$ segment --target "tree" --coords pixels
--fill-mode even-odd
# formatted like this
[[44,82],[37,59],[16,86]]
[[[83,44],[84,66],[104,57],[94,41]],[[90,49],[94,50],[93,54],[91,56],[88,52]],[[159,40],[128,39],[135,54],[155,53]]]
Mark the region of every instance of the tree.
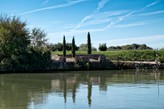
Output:
[[112,46],[107,49],[109,50],[150,50],[154,49],[150,47],[145,44],[127,44],[129,45],[117,46]]
[[91,42],[90,33],[88,31],[87,40],[87,44],[88,50],[87,48],[88,54],[90,54],[92,53],[91,46]]
[[63,56],[66,57],[66,44],[65,35],[63,38]]
[[106,43],[102,43],[104,44],[99,44],[99,50],[102,51],[106,51],[107,49]]
[[5,71],[14,70],[21,66],[21,62],[25,59],[23,54],[25,54],[27,50],[27,48],[30,43],[29,36],[29,32],[27,28],[26,27],[26,23],[21,21],[20,18],[13,16],[15,17],[11,17],[7,15],[1,15],[0,18],[0,71]]
[[[79,51],[87,51],[87,44],[81,44],[79,47]],[[94,47],[92,47],[92,51],[96,51],[98,50]]]
[[75,40],[73,36],[72,43],[72,56],[75,57]]
[[40,70],[44,69],[44,70],[48,68],[51,62],[51,55],[49,51],[45,48],[44,49],[37,47],[33,47],[29,46],[30,44],[30,32],[26,27],[26,23],[21,21],[18,17],[11,17],[6,15],[4,16],[0,16],[0,71],[29,71]]
[[31,34],[30,38],[31,40],[31,45],[34,46],[40,47],[45,46],[47,41],[46,37],[46,33],[42,30],[39,28],[33,28]]
[[79,47],[79,51],[87,51],[87,44],[81,44]]
[[97,51],[97,48],[93,47],[92,46],[92,51]]
[[58,51],[62,51],[63,49],[63,44],[61,43],[56,44],[54,45],[57,50]]
[[66,50],[71,51],[72,49],[72,43],[66,43]]

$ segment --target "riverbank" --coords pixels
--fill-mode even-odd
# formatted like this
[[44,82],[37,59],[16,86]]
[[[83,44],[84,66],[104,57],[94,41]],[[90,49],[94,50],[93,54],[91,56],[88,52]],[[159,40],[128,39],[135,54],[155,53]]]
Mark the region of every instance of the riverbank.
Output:
[[[92,51],[92,54],[98,54],[103,55],[107,58],[105,59],[112,60],[127,61],[154,61],[157,57],[159,62],[160,61],[162,63],[164,63],[164,50],[112,50],[110,51]],[[87,55],[87,51],[76,51],[76,55]],[[51,56],[56,55],[61,55],[64,53],[61,51],[58,51],[50,53],[53,55]],[[72,54],[71,51],[67,51],[67,55],[71,55]]]
[[52,57],[52,61],[51,70],[106,70],[123,69],[156,69],[164,69],[164,65],[157,61],[126,61],[112,60],[106,59],[106,57],[105,55],[97,54],[93,54],[91,55],[76,55],[76,57],[74,58],[71,57],[71,55],[66,55],[68,56],[64,57],[61,55],[54,55],[56,56]]
[[[20,69],[19,71],[0,71],[0,74],[11,73],[48,73],[53,72],[53,74],[55,70],[56,74],[58,71],[84,71],[101,70],[124,70],[131,69],[138,70],[155,69],[155,70],[160,69],[164,69],[164,63],[158,63],[154,61],[126,61],[110,60],[106,59],[104,55],[96,55],[93,57],[100,56],[97,60],[95,59],[91,59],[87,58],[84,56],[83,58],[68,58],[64,60],[63,58],[60,58],[60,60],[56,60],[52,59],[50,66],[46,69],[42,70],[23,70]],[[85,57],[85,60],[84,58]]]
[[52,57],[50,58],[52,58],[50,66],[46,69],[30,70],[32,69],[25,70],[13,71],[6,71],[8,72],[3,71],[0,72],[1,74],[4,73],[35,73],[33,72],[38,73],[52,72],[65,71],[73,71],[96,70],[121,70],[134,69],[138,70],[153,69],[164,69],[164,63],[162,63],[155,61],[126,61],[110,60],[106,59],[105,55],[98,54],[94,54],[92,55],[76,55],[75,59],[74,57],[73,59],[71,55],[67,55],[67,57],[63,57],[62,55],[56,55]]

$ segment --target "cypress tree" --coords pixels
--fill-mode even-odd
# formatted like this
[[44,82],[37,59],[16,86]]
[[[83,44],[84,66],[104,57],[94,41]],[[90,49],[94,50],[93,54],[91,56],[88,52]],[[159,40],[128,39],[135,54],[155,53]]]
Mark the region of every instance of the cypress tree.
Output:
[[72,56],[75,57],[75,40],[73,36],[72,43]]
[[92,53],[91,46],[91,42],[90,33],[88,31],[87,40],[87,45],[88,49],[87,50],[88,54],[92,54],[91,51]]
[[65,36],[63,36],[63,57],[66,57],[66,43]]

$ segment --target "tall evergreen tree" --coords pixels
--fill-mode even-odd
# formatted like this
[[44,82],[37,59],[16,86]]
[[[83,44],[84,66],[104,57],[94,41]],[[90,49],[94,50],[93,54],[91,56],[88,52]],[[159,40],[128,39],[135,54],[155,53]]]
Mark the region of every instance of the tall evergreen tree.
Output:
[[72,43],[72,56],[75,57],[75,40],[73,36]]
[[65,35],[63,38],[63,56],[66,57],[66,44]]
[[88,31],[87,40],[87,45],[88,49],[87,50],[88,54],[92,54],[92,50],[91,43],[90,33]]

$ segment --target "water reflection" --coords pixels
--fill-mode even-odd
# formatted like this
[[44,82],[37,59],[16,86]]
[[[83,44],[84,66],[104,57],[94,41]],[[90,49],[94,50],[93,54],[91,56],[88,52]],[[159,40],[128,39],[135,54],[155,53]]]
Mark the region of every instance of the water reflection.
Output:
[[[73,104],[74,103],[75,104],[77,99],[76,98],[81,94],[82,96],[85,95],[83,98],[88,101],[88,106],[91,107],[93,96],[94,86],[98,86],[100,91],[107,92],[108,90],[108,86],[117,85],[119,84],[123,86],[125,84],[156,84],[158,95],[160,92],[160,84],[164,85],[163,83],[164,77],[164,71],[155,71],[151,70],[143,71],[136,71],[130,70],[128,71],[95,71],[87,72],[89,71],[73,72],[67,72],[59,73],[59,72],[55,74],[53,73],[41,74],[1,74],[0,77],[0,109],[24,109],[29,108],[29,105],[33,105],[31,107],[39,104],[43,104],[47,101],[49,94],[54,93],[59,96],[64,98],[63,99],[64,103],[70,102],[67,98],[71,96]],[[85,92],[79,93],[78,91],[81,87],[81,85],[86,86],[87,91]]]

